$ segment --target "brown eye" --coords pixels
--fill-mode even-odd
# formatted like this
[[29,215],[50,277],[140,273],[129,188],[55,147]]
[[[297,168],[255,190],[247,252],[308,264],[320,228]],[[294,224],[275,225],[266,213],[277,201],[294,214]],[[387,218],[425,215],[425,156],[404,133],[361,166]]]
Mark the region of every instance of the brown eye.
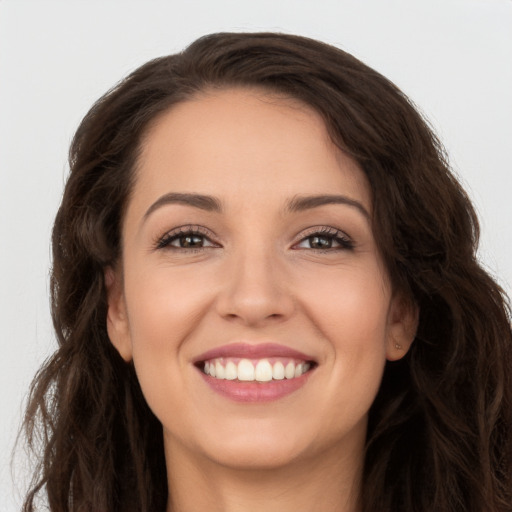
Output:
[[173,240],[169,245],[176,247],[187,248],[194,248],[203,247],[205,244],[205,237],[198,235],[182,235]]
[[213,243],[209,237],[199,232],[191,231],[185,230],[187,231],[181,231],[173,234],[172,232],[159,239],[156,245],[156,249],[164,249],[166,248],[174,250],[185,249],[183,250],[192,249],[200,249],[210,247],[217,247],[217,244]]
[[309,248],[314,249],[327,249],[332,248],[333,244],[333,238],[328,236],[311,236],[306,239],[309,244]]
[[341,231],[329,228],[329,230],[320,230],[305,237],[293,247],[296,249],[302,249],[324,251],[333,251],[347,249],[354,249],[354,244],[349,237]]

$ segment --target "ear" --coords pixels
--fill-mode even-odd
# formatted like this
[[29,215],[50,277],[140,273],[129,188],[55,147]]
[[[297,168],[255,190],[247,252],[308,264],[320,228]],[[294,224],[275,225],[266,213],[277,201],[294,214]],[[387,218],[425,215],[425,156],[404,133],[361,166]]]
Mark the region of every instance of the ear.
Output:
[[107,293],[107,302],[108,306],[107,319],[107,330],[109,338],[111,342],[125,361],[128,362],[132,360],[132,347],[129,326],[123,289],[122,276],[120,272],[116,271],[111,267],[107,267],[104,274]]
[[416,303],[403,297],[398,295],[392,298],[388,320],[388,336],[386,350],[386,356],[389,361],[395,361],[400,359],[406,355],[414,340],[418,326],[419,316],[419,308]]

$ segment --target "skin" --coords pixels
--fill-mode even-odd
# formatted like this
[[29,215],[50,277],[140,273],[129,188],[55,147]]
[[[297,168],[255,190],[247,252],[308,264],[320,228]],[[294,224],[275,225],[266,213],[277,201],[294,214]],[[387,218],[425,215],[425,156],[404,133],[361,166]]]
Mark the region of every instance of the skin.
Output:
[[[107,272],[109,295],[108,332],[113,343],[126,362],[133,359],[145,398],[163,426],[170,495],[168,510],[183,512],[207,509],[213,511],[357,511],[368,411],[378,390],[386,360],[403,358],[415,334],[417,313],[393,292],[376,245],[371,224],[371,195],[367,181],[356,163],[332,144],[320,116],[299,102],[256,90],[230,89],[205,93],[175,106],[155,121],[145,136],[133,191],[123,224],[123,264]],[[237,403],[210,390],[192,361],[207,350],[234,342],[283,344],[313,356],[318,364],[303,387],[282,399],[264,403]],[[210,211],[190,204],[157,202],[167,193],[193,193],[216,197],[222,211]],[[360,204],[328,204],[290,212],[289,202],[306,195],[341,195]],[[191,226],[198,232],[194,249],[180,248],[183,238],[175,238],[173,244],[162,247],[161,239],[181,226]],[[317,249],[310,236],[327,228],[330,233],[322,235],[329,248]],[[350,245],[334,241],[340,235]]]

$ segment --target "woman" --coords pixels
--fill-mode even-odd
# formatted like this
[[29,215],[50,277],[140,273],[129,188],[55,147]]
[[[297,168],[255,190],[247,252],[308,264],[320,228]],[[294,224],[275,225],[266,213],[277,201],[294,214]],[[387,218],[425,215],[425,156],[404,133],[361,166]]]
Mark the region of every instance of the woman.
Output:
[[442,147],[404,95],[386,79],[343,51],[309,39],[281,34],[216,34],[199,39],[182,53],[148,62],[99,100],[80,125],[70,151],[71,172],[53,232],[52,311],[60,348],[35,379],[26,420],[29,440],[36,443],[42,433],[45,453],[23,510],[32,510],[39,491],[47,492],[50,510],[239,511],[510,511],[512,507],[512,338],[505,295],[475,260],[479,226],[469,200],[448,169]]

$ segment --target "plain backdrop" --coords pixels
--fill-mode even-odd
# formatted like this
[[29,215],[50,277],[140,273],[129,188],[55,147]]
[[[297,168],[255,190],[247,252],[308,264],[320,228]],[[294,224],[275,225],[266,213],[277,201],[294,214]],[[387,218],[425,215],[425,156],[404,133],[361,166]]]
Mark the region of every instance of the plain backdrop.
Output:
[[0,0],[0,354],[0,512],[18,511],[20,500],[16,486],[22,493],[27,475],[22,451],[17,458],[13,485],[10,466],[10,457],[30,381],[39,365],[55,349],[48,306],[49,240],[51,228],[67,171],[67,149],[77,124],[95,100],[123,76],[151,58],[178,51],[202,34],[219,31],[282,31],[310,36],[340,46],[387,76],[409,95],[431,122],[449,152],[454,169],[473,198],[482,222],[481,260],[509,293],[512,288],[511,176],[512,116],[512,0],[256,0],[99,1]]

